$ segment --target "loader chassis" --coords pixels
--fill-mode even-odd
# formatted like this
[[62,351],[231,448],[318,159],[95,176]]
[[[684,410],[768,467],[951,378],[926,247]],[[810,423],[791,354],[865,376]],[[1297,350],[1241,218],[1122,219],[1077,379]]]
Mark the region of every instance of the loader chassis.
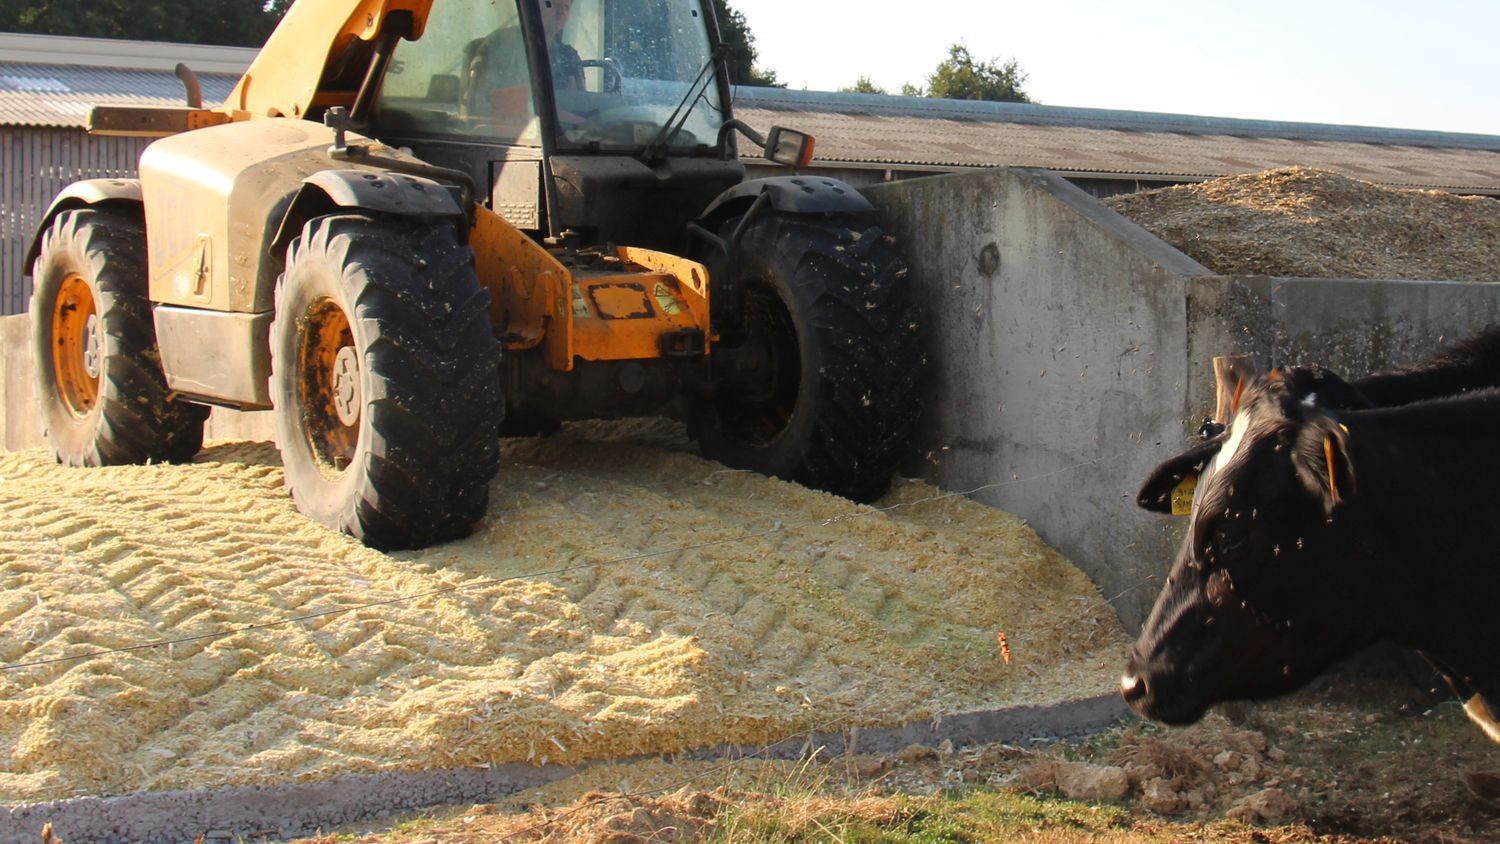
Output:
[[[270,408],[268,334],[273,311],[276,284],[284,263],[269,249],[302,182],[331,166],[326,152],[334,137],[330,129],[308,121],[261,120],[226,124],[163,138],[149,145],[141,157],[140,174],[144,189],[149,265],[149,298],[156,306],[157,337],[168,383],[183,396],[246,409]],[[372,178],[389,179],[388,175],[374,168],[364,169]],[[392,202],[381,213],[396,214],[399,208]],[[450,202],[450,215],[458,215],[458,205]]]
[[[417,0],[298,0],[221,109],[96,110],[96,125],[164,134],[142,154],[139,181],[82,182],[60,195],[37,238],[33,319],[52,446],[60,460],[80,465],[187,459],[198,449],[207,404],[274,411],[288,487],[303,513],[380,548],[419,546],[465,535],[484,513],[500,435],[544,434],[566,419],[666,414],[685,419],[707,456],[866,500],[881,494],[915,424],[922,357],[918,321],[901,263],[858,192],[836,180],[793,176],[746,182],[730,128],[761,138],[731,118],[713,16],[706,0],[573,0],[505,0],[468,6]],[[774,129],[766,157],[806,162],[799,143],[781,144]]]

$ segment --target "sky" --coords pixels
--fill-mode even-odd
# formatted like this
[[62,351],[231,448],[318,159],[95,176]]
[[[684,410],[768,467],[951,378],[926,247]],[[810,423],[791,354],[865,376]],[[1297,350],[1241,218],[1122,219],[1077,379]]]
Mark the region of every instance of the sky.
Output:
[[966,45],[976,60],[1016,60],[1027,77],[1023,87],[1035,102],[1051,105],[1500,135],[1500,0],[1100,0],[963,0],[916,2],[889,0],[728,0],[747,19],[759,54],[758,63],[792,88],[830,91],[851,85],[861,74],[895,94],[905,82],[923,84],[954,42]]

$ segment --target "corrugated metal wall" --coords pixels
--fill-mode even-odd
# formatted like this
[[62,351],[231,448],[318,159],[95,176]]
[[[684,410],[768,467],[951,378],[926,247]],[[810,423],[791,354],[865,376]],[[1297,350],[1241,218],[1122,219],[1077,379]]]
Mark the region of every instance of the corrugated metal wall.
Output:
[[29,267],[23,267],[24,257],[39,220],[57,193],[66,185],[79,179],[135,175],[139,154],[150,139],[88,136],[81,128],[51,128],[0,126],[0,231],[0,316],[26,312],[30,294]]

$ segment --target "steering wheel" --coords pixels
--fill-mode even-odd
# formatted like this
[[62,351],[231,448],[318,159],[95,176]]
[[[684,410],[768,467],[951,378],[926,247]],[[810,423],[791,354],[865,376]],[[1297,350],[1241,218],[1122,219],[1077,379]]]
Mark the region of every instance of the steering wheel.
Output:
[[617,93],[621,90],[623,83],[623,76],[618,63],[615,59],[608,57],[601,59],[585,59],[580,62],[583,68],[600,68],[603,72],[604,77],[603,92],[608,93]]

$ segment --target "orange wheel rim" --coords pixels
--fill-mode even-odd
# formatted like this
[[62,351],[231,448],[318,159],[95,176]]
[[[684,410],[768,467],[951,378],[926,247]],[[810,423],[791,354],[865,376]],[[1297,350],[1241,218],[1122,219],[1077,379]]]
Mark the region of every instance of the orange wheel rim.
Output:
[[310,306],[305,315],[305,331],[300,356],[300,385],[304,415],[302,422],[308,445],[325,475],[336,476],[342,473],[352,461],[358,441],[359,425],[363,404],[359,355],[355,349],[350,323],[342,308],[330,299],[322,299]]
[[103,367],[103,331],[93,291],[83,277],[76,273],[70,273],[64,279],[59,289],[52,315],[52,350],[54,379],[58,394],[64,404],[74,416],[83,417],[91,413],[98,401]]

